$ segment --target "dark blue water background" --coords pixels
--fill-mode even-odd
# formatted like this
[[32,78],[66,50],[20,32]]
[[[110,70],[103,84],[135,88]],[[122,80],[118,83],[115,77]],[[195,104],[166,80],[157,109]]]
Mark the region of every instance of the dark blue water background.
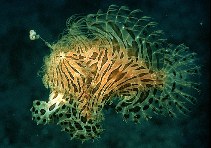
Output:
[[[208,147],[209,129],[209,120],[210,94],[209,90],[210,70],[210,12],[210,4],[209,0],[113,0],[79,0],[75,1],[61,0],[42,1],[16,0],[1,0],[0,3],[0,147],[22,147],[20,148],[28,147],[75,148],[91,147],[102,148],[156,148],[163,147],[174,148],[189,147],[196,148],[201,147],[203,148]],[[48,98],[48,90],[45,89],[40,78],[36,75],[43,63],[43,57],[51,51],[40,41],[33,42],[29,40],[28,33],[30,29],[35,29],[44,38],[50,42],[56,41],[59,35],[65,27],[65,23],[67,18],[74,14],[79,13],[85,14],[94,13],[99,9],[106,11],[110,4],[126,5],[133,9],[139,9],[143,10],[145,15],[153,17],[159,24],[161,29],[165,32],[169,42],[177,44],[184,43],[197,53],[200,60],[198,64],[202,65],[202,69],[201,86],[202,92],[199,97],[197,105],[193,106],[193,110],[189,117],[173,120],[166,117],[156,117],[149,121],[143,120],[138,126],[131,122],[126,123],[122,121],[122,117],[114,112],[110,111],[105,112],[105,120],[103,124],[105,131],[101,134],[101,139],[83,143],[69,140],[69,135],[60,131],[60,127],[53,125],[49,125],[45,126],[41,125],[37,126],[35,122],[31,120],[31,112],[29,111],[32,105],[32,101],[36,99],[40,100],[44,100]]]

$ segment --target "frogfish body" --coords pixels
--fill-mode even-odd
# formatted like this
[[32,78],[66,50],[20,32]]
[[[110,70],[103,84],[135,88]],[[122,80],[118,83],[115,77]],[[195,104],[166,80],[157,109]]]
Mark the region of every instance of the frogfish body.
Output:
[[198,74],[199,68],[196,64],[195,53],[189,52],[189,48],[182,44],[177,46],[169,44],[166,40],[162,38],[163,34],[162,30],[157,30],[157,23],[151,21],[150,17],[144,16],[140,17],[140,10],[130,10],[125,6],[119,7],[112,4],[106,13],[99,11],[95,14],[90,14],[83,17],[72,16],[67,22],[67,26],[66,33],[56,43],[51,45],[51,54],[46,56],[43,71],[43,82],[46,88],[50,89],[49,99],[45,101],[34,100],[31,110],[33,118],[38,124],[43,124],[56,123],[61,126],[62,130],[68,132],[72,139],[75,138],[83,141],[97,138],[103,130],[101,124],[104,119],[103,110],[105,106],[113,106],[116,111],[122,114],[124,119],[130,119],[135,122],[139,122],[140,118],[147,119],[152,118],[153,114],[169,115],[171,117],[175,117],[177,112],[185,114],[190,110],[186,107],[186,103],[196,103],[196,98],[190,93],[198,89],[198,83],[193,80]]

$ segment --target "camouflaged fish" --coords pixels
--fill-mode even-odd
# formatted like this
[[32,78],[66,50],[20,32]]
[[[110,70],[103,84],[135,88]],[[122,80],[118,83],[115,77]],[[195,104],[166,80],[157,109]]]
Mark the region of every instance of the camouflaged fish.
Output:
[[157,29],[157,23],[152,21],[151,17],[143,16],[141,10],[129,10],[126,6],[119,7],[111,4],[106,13],[99,10],[96,14],[90,14],[86,16],[79,16],[75,15],[68,19],[66,31],[60,39],[52,45],[44,40],[33,30],[30,31],[30,40],[42,39],[51,50],[51,54],[45,57],[43,69],[43,82],[46,88],[50,89],[49,99],[46,101],[35,100],[31,109],[33,120],[40,124],[56,123],[61,126],[62,130],[68,132],[72,139],[79,139],[82,141],[98,138],[103,130],[101,123],[104,119],[103,111],[105,107],[110,107],[123,115],[124,120],[129,119],[139,123],[141,119],[149,119],[156,115],[168,115],[175,118],[178,113],[186,114],[189,110],[188,104],[195,103],[196,99],[192,92],[198,92],[198,83],[194,81],[199,73],[199,67],[196,63],[195,53],[190,52],[188,47],[182,44],[177,46],[168,43],[163,37],[163,32]]

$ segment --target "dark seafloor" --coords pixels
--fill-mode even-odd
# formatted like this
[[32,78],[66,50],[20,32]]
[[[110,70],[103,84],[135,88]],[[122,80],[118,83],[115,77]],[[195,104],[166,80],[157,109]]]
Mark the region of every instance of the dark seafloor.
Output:
[[[210,36],[210,0],[79,0],[73,1],[69,0],[56,0],[46,1],[36,0],[32,1],[26,0],[0,0],[0,148],[15,147],[26,148],[87,148],[91,147],[98,148],[181,148],[204,148],[209,147],[209,129],[210,118],[209,114],[210,102]],[[31,114],[30,109],[34,99],[45,100],[48,96],[48,90],[44,88],[41,78],[36,75],[43,63],[43,58],[50,52],[48,48],[43,42],[39,41],[33,42],[29,40],[28,33],[30,29],[34,29],[45,39],[50,42],[56,41],[59,35],[65,27],[66,19],[72,15],[78,13],[88,14],[91,13],[96,13],[98,9],[106,10],[110,4],[123,5],[129,6],[132,9],[139,9],[143,10],[144,14],[153,18],[159,23],[159,28],[164,31],[169,42],[177,44],[184,43],[194,51],[198,53],[199,59],[202,66],[201,73],[201,93],[198,99],[198,103],[192,107],[192,111],[188,117],[173,120],[168,117],[155,117],[148,121],[142,120],[141,124],[136,125],[132,122],[123,122],[121,115],[111,111],[105,111],[105,119],[103,126],[105,130],[102,134],[100,139],[83,143],[75,140],[70,141],[68,133],[60,132],[60,127],[55,125],[41,125],[37,126],[35,122],[31,120]]]

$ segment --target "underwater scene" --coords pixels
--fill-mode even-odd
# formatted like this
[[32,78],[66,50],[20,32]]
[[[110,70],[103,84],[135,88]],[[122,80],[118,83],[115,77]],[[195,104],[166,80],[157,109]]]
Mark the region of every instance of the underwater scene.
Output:
[[210,129],[209,125],[210,89],[210,1],[206,0],[171,0],[112,0],[80,0],[76,1],[60,0],[44,1],[8,0],[2,0],[0,5],[1,11],[0,16],[1,20],[0,35],[0,102],[0,148],[38,148],[128,148],[209,148]]

